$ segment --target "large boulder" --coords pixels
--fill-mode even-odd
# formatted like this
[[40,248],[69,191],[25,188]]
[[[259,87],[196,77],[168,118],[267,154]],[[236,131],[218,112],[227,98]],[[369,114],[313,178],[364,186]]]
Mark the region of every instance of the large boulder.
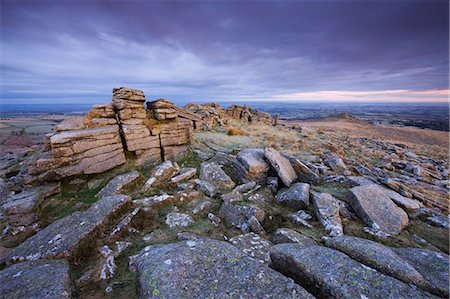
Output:
[[289,160],[282,156],[279,152],[272,148],[265,148],[265,156],[277,173],[280,178],[284,184],[288,187],[298,179],[297,175]]
[[442,297],[449,298],[449,256],[443,253],[417,248],[394,248],[393,250],[412,265],[425,279],[427,282],[429,291]]
[[222,169],[217,163],[211,162],[205,162],[201,164],[200,175],[200,179],[208,182],[212,184],[216,187],[216,191],[219,193],[225,193],[231,191],[235,186],[234,182]]
[[265,161],[264,157],[265,153],[264,154],[264,149],[253,148],[249,148],[239,152],[236,158],[239,161],[243,164],[247,171],[253,174],[261,173],[265,173],[269,171],[269,164]]
[[72,289],[69,265],[66,260],[42,260],[38,261],[34,261],[17,264],[0,271],[0,297],[4,299],[35,298],[45,298],[49,299],[56,298],[72,298]]
[[366,266],[359,263],[343,253],[333,249],[319,246],[304,247],[297,244],[279,244],[272,247],[270,253],[273,267],[282,273],[292,278],[298,283],[304,286],[319,298],[347,298],[351,299],[356,298],[433,298],[433,295],[409,285],[392,277],[382,274]]
[[278,202],[284,205],[297,209],[301,209],[305,208],[309,205],[310,189],[310,185],[306,183],[296,183],[288,188],[283,188],[277,193],[276,198]]
[[136,276],[136,285],[138,298],[275,298],[313,298],[309,293],[289,279],[248,256],[232,245],[225,242],[208,239],[198,239],[163,245],[149,246],[140,252],[135,261],[137,271]]
[[343,236],[343,228],[342,223],[339,212],[340,208],[339,202],[329,193],[323,193],[311,192],[311,198],[316,216],[319,221],[324,227],[327,232],[332,236]]
[[95,196],[100,198],[106,196],[114,195],[118,194],[123,190],[127,188],[131,185],[135,183],[140,176],[139,172],[135,171],[125,173],[117,176],[108,182],[108,184],[99,191]]
[[325,242],[327,246],[342,252],[359,262],[375,269],[382,273],[386,274],[403,281],[407,283],[413,283],[423,288],[426,287],[426,282],[420,273],[406,261],[388,247],[376,242],[351,236],[342,236],[328,239]]
[[364,185],[351,188],[349,191],[348,201],[349,203],[360,218],[371,227],[378,227],[385,232],[393,235],[398,234],[407,226],[409,221],[407,213],[395,204],[382,188],[381,190],[377,185]]
[[76,212],[64,218],[57,220],[45,228],[29,238],[12,250],[1,262],[8,264],[22,261],[53,258],[71,258],[82,245],[93,236],[96,230],[100,229],[116,215],[120,213],[127,205],[131,203],[131,197],[123,195],[117,195],[104,197],[95,203],[87,210],[83,212]]

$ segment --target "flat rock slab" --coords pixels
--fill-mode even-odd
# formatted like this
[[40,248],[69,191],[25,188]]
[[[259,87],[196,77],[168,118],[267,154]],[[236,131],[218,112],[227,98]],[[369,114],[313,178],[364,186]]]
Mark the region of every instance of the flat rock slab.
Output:
[[243,164],[247,171],[254,173],[260,173],[269,171],[269,164],[265,161],[264,156],[264,149],[250,148],[251,149],[246,149],[238,153],[237,158],[238,162],[239,161]]
[[320,177],[303,163],[303,162],[296,158],[282,154],[282,156],[288,159],[295,171],[298,177],[298,180],[301,182],[307,183],[315,185],[319,183],[320,181]]
[[87,210],[83,212],[77,212],[56,221],[26,240],[14,249],[5,257],[3,262],[9,264],[29,260],[35,260],[47,258],[67,258],[71,257],[81,244],[93,234],[95,230],[109,221],[113,215],[118,214],[127,204],[131,203],[131,197],[123,195],[117,195],[104,197],[95,203]]
[[269,264],[270,262],[269,248],[273,245],[271,242],[264,239],[258,235],[254,233],[249,233],[247,234],[239,235],[234,237],[229,240],[231,244],[232,244],[243,251],[246,254],[262,263]]
[[114,178],[108,182],[108,184],[99,191],[96,196],[100,198],[106,196],[114,195],[119,194],[121,190],[127,187],[131,184],[132,184],[138,179],[140,175],[138,171],[132,171],[134,172],[130,172],[119,175]]
[[382,273],[386,274],[408,283],[416,284],[422,288],[426,287],[426,283],[425,280],[419,272],[405,260],[396,253],[390,248],[379,243],[372,241],[360,238],[348,236],[342,236],[340,237],[331,238],[325,241],[327,246],[342,252],[359,262],[375,269]]
[[318,246],[303,247],[297,244],[281,244],[271,247],[271,256],[273,267],[296,281],[306,287],[316,295],[321,298],[347,298],[351,299],[358,298],[435,298],[432,294],[409,285],[392,277],[382,274],[375,270],[359,263],[345,254],[334,249]]
[[279,152],[272,148],[265,148],[265,156],[277,173],[280,178],[284,184],[288,187],[298,179],[297,175],[294,169],[289,160],[282,156]]
[[429,291],[440,296],[448,298],[449,296],[449,256],[445,254],[428,250],[416,248],[395,248],[394,251],[407,261],[420,272],[425,279],[426,279],[429,286]]
[[13,265],[1,271],[0,272],[0,297],[4,299],[20,299],[25,298],[29,299],[34,298],[39,299],[44,298],[48,299],[59,298],[71,298],[71,283],[69,266],[66,260],[41,260],[21,263]]
[[399,234],[407,225],[409,221],[407,213],[402,209],[396,205],[386,193],[385,190],[377,185],[364,185],[362,186],[354,187],[349,190],[348,202],[351,205],[353,209],[362,220],[370,226],[378,226],[383,231],[392,235]]
[[230,191],[235,187],[235,183],[222,169],[218,163],[212,162],[205,162],[201,164],[200,175],[200,179],[208,182],[215,186],[218,193],[226,193]]
[[149,246],[139,253],[136,259],[136,282],[138,298],[314,298],[301,287],[288,278],[251,258],[232,245],[226,242],[207,239],[198,239],[164,245]]

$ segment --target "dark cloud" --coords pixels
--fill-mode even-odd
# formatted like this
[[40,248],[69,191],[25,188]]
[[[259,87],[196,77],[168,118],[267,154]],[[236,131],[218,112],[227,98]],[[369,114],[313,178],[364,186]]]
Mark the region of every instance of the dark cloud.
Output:
[[1,95],[4,102],[23,99],[75,99],[96,101],[103,97],[108,97],[113,86],[124,85],[144,89],[148,95],[171,97],[175,99],[272,99],[280,95],[304,92],[333,90],[346,91],[448,89],[448,39],[449,1],[191,1],[3,1],[1,3],[1,37],[2,41],[1,74]]

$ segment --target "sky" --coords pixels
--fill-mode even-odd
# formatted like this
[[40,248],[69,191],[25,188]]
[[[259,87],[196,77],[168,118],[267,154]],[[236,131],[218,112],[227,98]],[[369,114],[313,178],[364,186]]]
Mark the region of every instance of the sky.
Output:
[[110,101],[113,87],[124,86],[144,90],[148,100],[161,97],[173,100],[194,101],[361,101],[374,102],[447,101],[449,94],[449,1],[443,0],[337,1],[131,1],[0,0],[1,77],[0,86],[1,103],[106,103]]

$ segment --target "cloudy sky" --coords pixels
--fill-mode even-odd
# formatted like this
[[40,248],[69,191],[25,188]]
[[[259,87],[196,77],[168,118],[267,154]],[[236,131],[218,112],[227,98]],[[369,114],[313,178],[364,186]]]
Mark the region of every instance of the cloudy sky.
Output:
[[112,86],[126,86],[145,90],[148,99],[163,97],[174,100],[232,100],[376,101],[446,101],[448,96],[449,52],[449,4],[447,0],[349,1],[177,1],[74,1],[0,0],[1,10],[1,103],[47,103],[106,102],[110,101]]

